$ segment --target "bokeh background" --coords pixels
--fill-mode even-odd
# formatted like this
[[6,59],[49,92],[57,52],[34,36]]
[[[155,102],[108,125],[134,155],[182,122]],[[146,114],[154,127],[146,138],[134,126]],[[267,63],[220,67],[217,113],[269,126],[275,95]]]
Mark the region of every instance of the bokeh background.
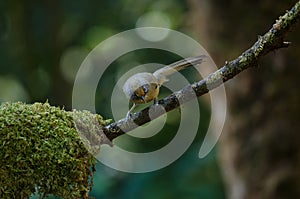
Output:
[[[253,1],[189,0],[183,1],[175,0],[145,1],[121,0],[106,1],[102,0],[75,1],[67,0],[47,0],[37,1],[12,0],[0,2],[0,102],[13,101],[21,101],[29,103],[49,101],[51,105],[59,106],[71,111],[72,87],[76,73],[85,56],[100,42],[113,35],[132,28],[147,26],[158,26],[178,30],[194,38],[206,48],[220,68],[227,60],[233,59],[255,42],[258,36],[266,32],[278,16],[282,14],[296,2],[291,0],[274,2],[270,0]],[[156,198],[163,199],[183,198],[187,199],[206,198],[287,198],[300,196],[298,191],[300,175],[298,170],[300,161],[299,144],[299,91],[299,65],[300,44],[299,27],[287,37],[292,43],[290,48],[272,53],[262,60],[258,69],[250,69],[226,84],[229,108],[228,118],[220,144],[204,159],[198,159],[198,151],[208,126],[210,115],[210,104],[208,99],[204,97],[199,99],[201,110],[201,120],[198,134],[191,146],[181,158],[167,167],[158,171],[141,174],[129,174],[113,170],[99,163],[94,178],[94,186],[90,195],[102,199]],[[97,112],[107,118],[111,118],[110,103],[111,90],[122,73],[139,64],[154,62],[166,64],[176,61],[179,57],[170,53],[150,49],[127,54],[114,62],[100,81],[96,99]],[[136,151],[145,151],[162,146],[171,140],[174,134],[163,132],[150,139],[134,139],[127,136],[115,141],[125,148]],[[178,112],[174,111],[168,115],[167,127],[162,130],[176,133]],[[191,82],[201,78],[187,70],[183,73]],[[161,94],[161,98],[170,93],[166,88]]]

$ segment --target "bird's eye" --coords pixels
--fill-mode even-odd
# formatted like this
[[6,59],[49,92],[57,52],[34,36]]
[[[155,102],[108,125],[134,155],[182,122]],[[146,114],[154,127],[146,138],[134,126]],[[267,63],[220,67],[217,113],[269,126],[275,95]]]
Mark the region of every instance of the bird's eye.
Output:
[[147,85],[143,85],[142,88],[144,92],[144,93],[148,93],[148,86]]

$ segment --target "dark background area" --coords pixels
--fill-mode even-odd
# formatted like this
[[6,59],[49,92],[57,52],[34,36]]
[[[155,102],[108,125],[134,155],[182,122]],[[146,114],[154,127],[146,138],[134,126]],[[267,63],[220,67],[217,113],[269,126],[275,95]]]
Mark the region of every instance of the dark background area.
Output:
[[[71,111],[72,103],[72,89],[77,70],[87,54],[102,41],[117,33],[143,25],[162,26],[180,31],[194,38],[204,45],[219,66],[234,58],[256,41],[257,37],[267,31],[278,16],[291,7],[295,1],[275,2],[266,0],[262,1],[203,1],[191,0],[141,1],[125,0],[103,1],[92,0],[86,1],[56,0],[33,1],[11,0],[0,3],[0,102],[19,101],[28,103],[49,101],[51,105],[59,106]],[[201,110],[201,120],[198,134],[191,146],[182,157],[167,167],[157,171],[143,174],[132,174],[116,171],[99,163],[94,178],[94,185],[91,195],[97,198],[120,198],[124,199],[135,198],[156,198],[161,199],[184,198],[189,199],[204,198],[225,198],[225,186],[232,194],[230,175],[228,162],[239,162],[239,169],[249,161],[249,157],[265,150],[264,146],[257,151],[250,147],[243,153],[244,159],[240,156],[229,157],[222,151],[217,155],[217,147],[204,159],[198,159],[199,149],[209,122],[210,112],[209,102],[205,97],[199,99]],[[276,106],[294,105],[294,112],[281,111],[295,120],[299,118],[296,112],[299,108],[299,82],[296,77],[299,71],[299,30],[289,37],[293,45],[288,49],[279,51],[269,55],[260,63],[263,69],[251,69],[226,85],[228,89],[230,123],[224,131],[234,135],[234,141],[247,147],[249,137],[261,123],[275,126],[268,116]],[[111,91],[117,80],[119,73],[139,63],[157,62],[166,64],[176,61],[178,57],[166,52],[151,50],[130,53],[114,62],[100,81],[96,101],[97,112],[106,118],[111,118],[110,103]],[[125,147],[141,151],[149,150],[168,142],[174,135],[160,133],[150,141],[130,139],[126,142]],[[288,94],[292,102],[278,94],[276,100],[281,101],[268,108],[264,105],[274,100],[265,96],[268,92],[280,93],[283,86],[290,86]],[[297,145],[288,141],[299,138],[290,136],[299,129],[299,125],[292,123],[296,126],[288,124],[282,125],[282,137],[288,136],[286,145]],[[173,122],[167,127],[169,132],[176,132],[177,122],[173,119],[179,116],[171,112],[168,117]],[[254,184],[248,181],[252,163],[247,165],[245,170],[239,170],[247,183]],[[260,183],[254,190],[263,190],[264,179],[256,178]],[[275,113],[283,116],[277,121],[290,120],[279,111]],[[261,142],[269,151],[273,145],[269,143]],[[224,137],[223,146],[233,145]],[[246,118],[260,118],[250,124]],[[248,138],[235,132],[249,132]],[[194,75],[187,72],[186,77],[193,79]],[[266,128],[262,132],[271,132],[275,129]],[[268,154],[257,159],[268,160]],[[299,157],[298,149],[294,149],[295,156]],[[290,175],[298,175],[297,170]],[[160,95],[167,95],[168,90]],[[259,100],[261,104],[253,104]],[[241,143],[235,136],[242,139]],[[259,72],[261,77],[255,77]],[[287,78],[293,72],[294,76]],[[266,140],[272,140],[267,135]],[[254,141],[251,146],[256,146]]]

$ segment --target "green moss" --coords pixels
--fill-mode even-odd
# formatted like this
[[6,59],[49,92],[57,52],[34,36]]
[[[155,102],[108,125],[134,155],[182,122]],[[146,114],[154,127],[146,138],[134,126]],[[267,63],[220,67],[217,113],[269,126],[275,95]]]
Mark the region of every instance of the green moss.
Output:
[[[0,174],[1,178],[0,183],[0,198],[28,198],[37,191],[41,198],[51,194],[65,198],[87,198],[92,185],[92,177],[94,170],[95,160],[83,143],[75,127],[74,116],[75,114],[78,122],[80,117],[84,122],[88,119],[82,119],[86,115],[97,119],[97,123],[101,126],[105,124],[101,117],[90,113],[77,111],[73,112],[68,112],[59,108],[51,106],[47,103],[37,103],[30,105],[19,103],[5,103],[0,106]],[[81,123],[77,122],[76,126],[81,127]]]

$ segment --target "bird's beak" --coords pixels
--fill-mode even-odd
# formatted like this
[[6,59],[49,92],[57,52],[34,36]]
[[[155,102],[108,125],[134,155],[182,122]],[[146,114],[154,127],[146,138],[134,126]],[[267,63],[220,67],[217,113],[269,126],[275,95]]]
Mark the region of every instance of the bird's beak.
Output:
[[145,97],[146,96],[143,96],[141,97],[145,104],[146,102],[147,104]]

